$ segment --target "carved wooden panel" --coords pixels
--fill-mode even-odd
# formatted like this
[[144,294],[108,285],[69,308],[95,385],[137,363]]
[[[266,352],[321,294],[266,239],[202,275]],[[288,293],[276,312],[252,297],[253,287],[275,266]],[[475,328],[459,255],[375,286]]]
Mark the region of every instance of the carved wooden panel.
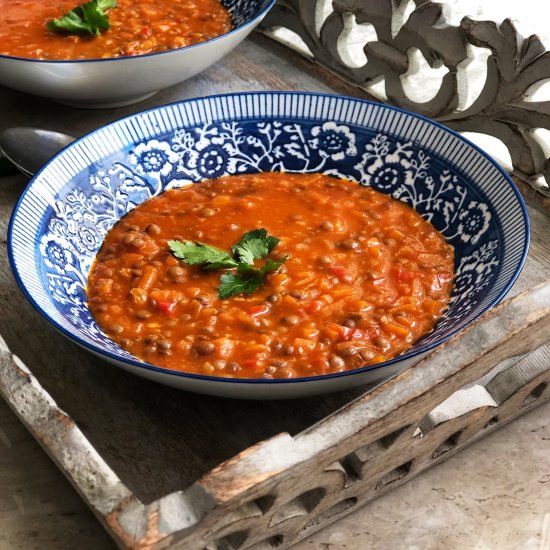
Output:
[[[387,102],[435,119],[458,131],[482,133],[498,138],[509,150],[514,173],[544,195],[550,196],[550,163],[537,129],[550,130],[550,101],[532,101],[532,95],[550,76],[550,54],[537,36],[522,37],[510,19],[501,22],[477,21],[465,17],[458,26],[446,24],[441,4],[424,0],[414,0],[413,11],[405,10],[413,0],[333,0],[331,5],[328,0],[279,0],[262,24],[263,32],[295,49],[354,85],[373,93],[372,85],[383,80],[383,88],[378,87],[379,97]],[[475,91],[475,100],[465,104],[464,97],[469,85],[467,67],[473,58],[473,47],[487,50],[485,79]],[[439,71],[423,71],[424,85],[417,83],[417,90],[435,84],[429,80],[437,80],[436,90],[430,98],[415,99],[407,83],[420,69],[417,58],[423,59],[427,67]],[[350,51],[350,45],[362,40],[364,54]]]

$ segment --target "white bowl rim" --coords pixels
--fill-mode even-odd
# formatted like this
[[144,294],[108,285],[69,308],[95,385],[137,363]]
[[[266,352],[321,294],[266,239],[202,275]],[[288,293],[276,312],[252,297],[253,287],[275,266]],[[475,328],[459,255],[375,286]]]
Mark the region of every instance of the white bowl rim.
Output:
[[245,29],[261,20],[275,4],[276,0],[271,0],[259,14],[251,20],[238,27],[234,28],[227,32],[208,40],[196,43],[191,45],[163,51],[137,55],[133,56],[126,56],[102,58],[74,59],[52,60],[53,59],[44,60],[27,57],[23,57],[0,54],[0,59],[13,60],[44,64],[68,64],[91,63],[127,60],[146,58],[157,56],[173,54],[185,50],[190,50],[206,44],[210,44],[229,36],[237,32]]
[[18,285],[29,302],[47,321],[68,338],[88,350],[112,361],[154,372],[160,375],[181,377],[207,381],[224,382],[236,384],[297,384],[352,376],[386,367],[401,361],[420,357],[447,341],[461,331],[466,329],[475,321],[471,320],[464,326],[456,328],[440,338],[416,350],[403,353],[390,360],[370,366],[334,373],[314,376],[279,379],[233,378],[190,373],[158,367],[149,363],[120,356],[110,351],[95,347],[64,328],[44,312],[29,293],[16,268],[12,244],[13,236],[13,227],[20,204],[35,180],[51,163],[67,149],[108,126],[121,123],[126,120],[173,105],[189,103],[223,97],[281,94],[288,96],[303,96],[333,98],[340,101],[348,99],[411,116],[421,120],[451,134],[467,144],[484,157],[503,177],[510,187],[518,201],[525,226],[525,236],[521,258],[509,281],[499,294],[480,312],[478,317],[485,314],[504,298],[521,273],[527,257],[530,241],[530,223],[525,202],[518,188],[510,176],[494,159],[478,146],[457,132],[441,124],[422,115],[393,106],[364,99],[335,94],[312,92],[286,91],[259,91],[223,93],[177,101],[147,109],[122,118],[100,127],[74,141],[47,162],[31,180],[15,205],[9,222],[7,240],[9,264]]

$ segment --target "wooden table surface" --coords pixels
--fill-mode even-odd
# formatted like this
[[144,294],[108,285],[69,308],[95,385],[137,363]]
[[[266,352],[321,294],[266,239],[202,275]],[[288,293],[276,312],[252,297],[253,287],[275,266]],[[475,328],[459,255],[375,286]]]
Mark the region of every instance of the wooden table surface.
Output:
[[[412,549],[493,549],[550,550],[550,403],[547,403],[410,482],[298,544],[297,549],[344,550],[370,548]],[[80,498],[4,402],[0,401],[0,550],[70,550],[115,549],[114,544]],[[333,81],[315,76],[309,66],[282,53],[282,49],[271,45],[265,38],[255,37],[242,45],[215,67],[187,82],[163,92],[141,104],[113,110],[81,111],[58,106],[48,101],[0,88],[0,129],[12,126],[39,126],[78,135],[133,112],[178,99],[222,92],[265,89],[290,89],[326,92],[333,91]],[[0,233],[5,246],[8,216],[16,196],[24,187],[25,181],[20,175],[2,179],[0,191]],[[548,251],[546,230],[536,237],[542,252]],[[16,319],[17,312],[4,310],[0,315]],[[544,229],[541,212],[530,211]],[[11,273],[2,273],[2,277],[11,277]],[[0,304],[8,302],[0,295]]]
[[[550,403],[546,403],[425,473],[296,545],[295,550],[550,550]],[[115,550],[116,546],[71,486],[3,401],[0,401],[0,550]]]

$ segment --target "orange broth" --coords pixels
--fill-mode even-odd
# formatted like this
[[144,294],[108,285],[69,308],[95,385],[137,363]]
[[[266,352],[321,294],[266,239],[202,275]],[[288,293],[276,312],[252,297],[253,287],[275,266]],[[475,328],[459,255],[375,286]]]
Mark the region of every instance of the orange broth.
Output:
[[228,32],[232,27],[231,16],[218,0],[158,0],[152,1],[130,0],[117,0],[117,7],[107,11],[111,27],[98,37],[75,35],[66,35],[48,31],[46,25],[49,20],[58,18],[83,2],[79,0],[12,0],[2,3],[0,34],[0,54],[25,58],[55,60],[72,60],[119,57],[160,52],[198,43]]
[[[137,357],[158,366],[179,371],[227,377],[260,378],[286,378],[322,375],[379,363],[406,351],[419,338],[431,330],[448,305],[453,283],[453,249],[430,223],[401,201],[354,183],[318,174],[260,173],[225,177],[166,192],[143,203],[119,221],[106,236],[89,276],[88,301],[91,312],[106,334]],[[197,241],[229,251],[244,233],[260,227],[282,240],[269,257],[290,256],[278,272],[266,276],[263,285],[252,294],[220,299],[217,293],[221,272],[190,266],[175,258],[168,248],[167,240]]]

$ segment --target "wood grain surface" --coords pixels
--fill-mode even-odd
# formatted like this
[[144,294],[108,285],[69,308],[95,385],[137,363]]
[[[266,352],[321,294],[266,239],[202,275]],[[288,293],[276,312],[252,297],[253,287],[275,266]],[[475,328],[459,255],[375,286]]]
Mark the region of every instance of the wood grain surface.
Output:
[[[545,525],[550,524],[550,402],[522,417],[412,481],[317,533],[295,546],[295,550],[442,550],[495,550],[548,550],[544,545]],[[76,492],[3,401],[0,401],[0,550],[115,550],[116,546]]]
[[[62,409],[67,411],[99,453],[125,484],[145,503],[188,486],[217,465],[257,442],[282,432],[295,435],[338,409],[362,393],[360,388],[329,396],[286,402],[240,402],[194,395],[151,383],[118,370],[78,348],[56,332],[24,299],[9,270],[5,250],[7,222],[12,208],[25,185],[23,176],[2,179],[0,191],[0,234],[4,244],[0,257],[0,332],[10,349],[23,360]],[[113,544],[81,501],[2,402],[0,412],[0,550],[16,548],[67,549],[113,548]],[[265,89],[297,89],[311,91],[333,91],[332,83],[282,58],[278,50],[259,37],[246,42],[219,64],[191,81],[166,91],[139,105],[107,111],[80,111],[0,88],[0,127],[32,125],[80,135],[98,126],[134,112],[177,99],[224,92]],[[533,245],[522,276],[513,289],[514,294],[550,278],[550,247],[548,239],[548,220],[543,213],[531,208],[533,227]],[[319,548],[331,548],[316,538]],[[427,499],[431,489],[423,488]],[[300,543],[304,549],[311,543]]]

